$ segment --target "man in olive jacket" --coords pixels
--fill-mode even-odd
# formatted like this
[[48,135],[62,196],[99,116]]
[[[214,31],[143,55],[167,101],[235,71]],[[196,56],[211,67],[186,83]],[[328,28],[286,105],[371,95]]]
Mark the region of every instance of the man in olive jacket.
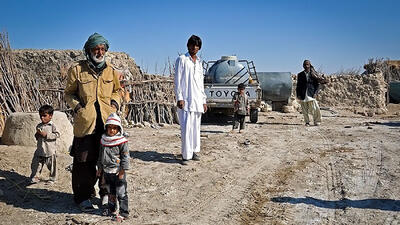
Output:
[[[84,47],[84,51],[87,59],[77,62],[71,66],[68,72],[67,83],[65,90],[65,97],[68,104],[74,111],[74,139],[70,154],[73,158],[72,185],[75,201],[80,207],[82,211],[91,211],[95,209],[89,199],[95,196],[95,191],[94,186],[97,180],[96,173],[96,163],[98,158],[101,135],[104,133],[104,124],[108,116],[119,108],[120,100],[119,90],[121,89],[119,81],[119,73],[114,69],[110,63],[105,61],[105,53],[108,51],[109,45],[107,40],[99,34],[95,33],[88,38]],[[100,195],[105,191],[100,188]]]

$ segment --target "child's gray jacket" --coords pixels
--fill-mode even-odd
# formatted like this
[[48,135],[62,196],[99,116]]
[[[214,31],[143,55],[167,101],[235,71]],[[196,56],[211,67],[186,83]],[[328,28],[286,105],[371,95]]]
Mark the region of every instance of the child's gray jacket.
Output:
[[113,146],[109,146],[101,145],[100,150],[99,156],[97,164],[98,168],[103,170],[104,172],[109,173],[117,173],[120,169],[129,170],[129,153],[128,142],[126,142],[121,144]]

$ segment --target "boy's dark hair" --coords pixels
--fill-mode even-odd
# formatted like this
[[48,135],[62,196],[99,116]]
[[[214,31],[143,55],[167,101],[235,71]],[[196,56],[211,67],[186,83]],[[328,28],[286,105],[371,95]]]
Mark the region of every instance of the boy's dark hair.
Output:
[[201,49],[202,45],[202,40],[200,39],[201,38],[195,35],[193,35],[188,39],[187,46],[188,47],[192,45],[199,46],[199,49]]
[[238,85],[238,89],[245,89],[245,84],[241,83]]
[[54,109],[52,106],[46,104],[46,105],[41,106],[39,109],[39,114],[43,114],[45,113],[51,115],[53,115]]

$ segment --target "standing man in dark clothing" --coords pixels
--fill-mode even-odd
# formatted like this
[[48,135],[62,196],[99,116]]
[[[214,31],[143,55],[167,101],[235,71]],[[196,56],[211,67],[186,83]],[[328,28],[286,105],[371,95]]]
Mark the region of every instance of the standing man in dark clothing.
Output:
[[300,101],[301,106],[306,126],[310,126],[309,113],[313,116],[314,125],[318,126],[321,122],[321,118],[320,109],[316,97],[318,92],[319,84],[319,77],[317,73],[309,60],[304,60],[303,65],[304,71],[300,72],[298,75],[297,85],[296,89],[297,97]]
[[[68,104],[74,111],[74,136],[72,148],[70,153],[73,158],[72,184],[74,199],[82,211],[91,211],[95,209],[91,203],[90,198],[95,196],[95,191],[94,186],[97,180],[96,173],[96,164],[99,153],[101,135],[104,133],[104,124],[108,116],[119,108],[120,101],[119,90],[121,89],[119,79],[119,73],[114,69],[110,63],[105,61],[105,54],[109,48],[109,43],[104,37],[97,33],[93,33],[88,39],[84,46],[84,52],[86,56],[86,60],[81,60],[70,67],[67,78],[67,84],[65,90],[65,98]],[[100,195],[104,195],[106,190],[100,189]]]

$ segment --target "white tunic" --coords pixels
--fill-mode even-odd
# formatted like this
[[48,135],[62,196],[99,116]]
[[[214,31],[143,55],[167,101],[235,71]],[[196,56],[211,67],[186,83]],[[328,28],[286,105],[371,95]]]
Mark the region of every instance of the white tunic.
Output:
[[[305,94],[305,100],[304,98],[303,102],[316,101],[316,99],[314,99],[311,95],[310,97],[307,93],[307,88]],[[309,81],[311,74],[306,72],[307,71],[304,71],[306,75],[307,82]]]
[[185,102],[183,110],[193,112],[199,112],[203,113],[204,109],[203,104],[206,104],[206,96],[204,90],[204,82],[203,69],[201,61],[198,56],[195,63],[189,53],[184,54],[186,55],[182,55],[177,58],[175,66],[175,75],[174,79],[175,87],[175,92],[177,101],[182,100]]

